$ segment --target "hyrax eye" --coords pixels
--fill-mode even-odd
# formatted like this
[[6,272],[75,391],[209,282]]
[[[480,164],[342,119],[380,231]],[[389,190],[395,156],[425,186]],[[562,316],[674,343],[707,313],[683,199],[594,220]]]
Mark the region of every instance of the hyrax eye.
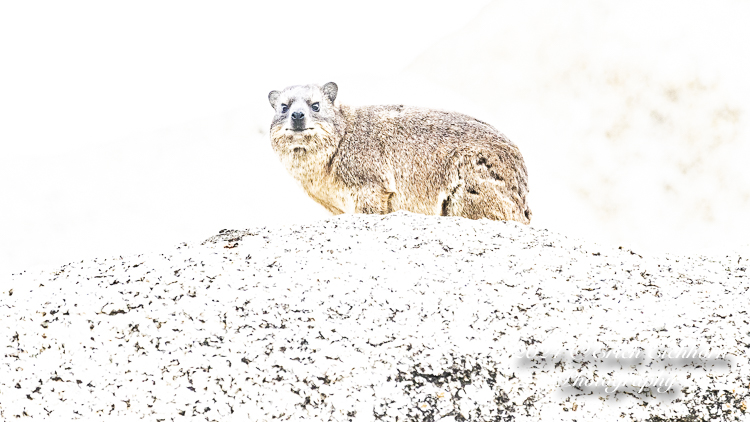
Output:
[[286,113],[287,112],[289,108],[288,105],[284,104],[282,104],[281,107],[281,111],[282,113]]
[[315,102],[317,103],[315,103],[311,105],[311,109],[315,112],[318,112],[320,110],[319,103]]

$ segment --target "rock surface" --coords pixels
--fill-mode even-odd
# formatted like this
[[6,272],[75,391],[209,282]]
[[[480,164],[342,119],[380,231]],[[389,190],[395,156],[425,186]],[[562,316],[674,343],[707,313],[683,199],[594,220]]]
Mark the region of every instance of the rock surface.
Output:
[[223,232],[201,244],[183,244],[164,253],[82,261],[39,275],[19,275],[0,298],[0,420],[32,418],[56,420],[100,418],[130,420],[330,420],[335,421],[676,420],[747,420],[750,397],[748,257],[642,257],[636,252],[589,244],[540,229],[510,223],[423,216],[399,212],[387,216],[345,215],[303,226]]

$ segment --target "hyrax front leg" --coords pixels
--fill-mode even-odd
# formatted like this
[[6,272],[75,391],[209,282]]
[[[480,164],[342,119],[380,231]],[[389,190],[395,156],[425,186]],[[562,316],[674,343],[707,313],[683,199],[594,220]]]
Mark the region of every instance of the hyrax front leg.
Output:
[[381,186],[365,186],[360,188],[356,198],[355,213],[374,214],[386,214],[394,211],[392,204],[394,193],[386,190]]

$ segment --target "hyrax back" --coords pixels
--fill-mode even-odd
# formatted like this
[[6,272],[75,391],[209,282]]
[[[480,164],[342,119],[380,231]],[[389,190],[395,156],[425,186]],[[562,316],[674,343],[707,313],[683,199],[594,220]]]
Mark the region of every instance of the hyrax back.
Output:
[[286,168],[312,198],[334,214],[349,213],[374,213],[383,214],[401,210],[430,215],[458,216],[476,219],[513,220],[526,224],[530,222],[531,212],[526,202],[528,190],[527,173],[521,153],[513,143],[491,126],[474,118],[458,113],[396,105],[353,108],[335,103],[338,88],[334,82],[322,85],[291,86],[282,91],[271,91],[269,99],[276,112],[271,127],[272,146]]

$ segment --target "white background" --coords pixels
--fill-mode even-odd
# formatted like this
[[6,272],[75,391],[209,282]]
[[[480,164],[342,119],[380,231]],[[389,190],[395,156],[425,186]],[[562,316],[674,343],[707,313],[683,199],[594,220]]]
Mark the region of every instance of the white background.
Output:
[[326,216],[285,174],[268,146],[267,129],[272,113],[266,93],[292,84],[338,82],[340,100],[351,104],[402,103],[462,111],[492,123],[519,145],[529,167],[535,225],[575,236],[657,252],[719,253],[740,248],[749,241],[750,179],[747,168],[750,98],[746,19],[750,16],[748,1],[688,2],[640,2],[586,1],[490,2],[477,0],[457,2],[135,2],[5,2],[0,5],[0,279],[5,283],[7,274],[96,257],[136,253],[186,241],[200,241],[221,229],[302,222]]

